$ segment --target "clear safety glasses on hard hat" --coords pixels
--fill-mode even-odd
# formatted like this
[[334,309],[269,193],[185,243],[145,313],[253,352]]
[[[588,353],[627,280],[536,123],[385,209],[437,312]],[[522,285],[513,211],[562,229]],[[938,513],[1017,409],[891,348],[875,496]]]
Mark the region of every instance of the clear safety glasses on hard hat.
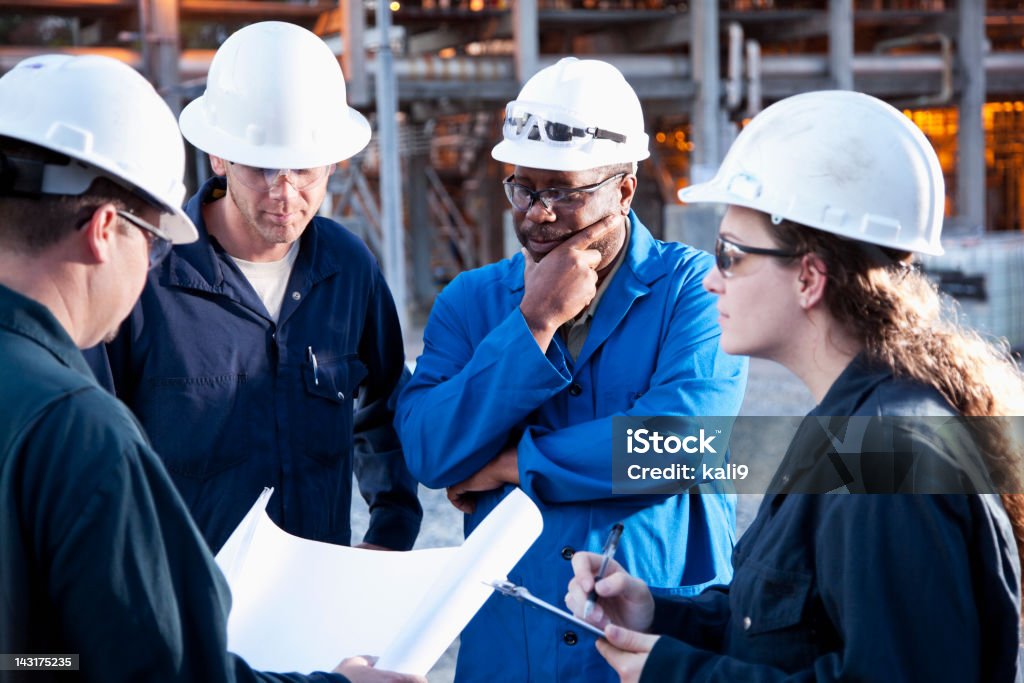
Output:
[[585,195],[594,193],[612,181],[629,174],[621,172],[592,185],[568,188],[551,188],[535,191],[514,181],[514,176],[510,176],[503,180],[503,184],[507,198],[511,204],[516,210],[524,212],[528,211],[538,199],[546,209],[551,210],[555,204],[570,205],[576,201],[582,200]]
[[170,252],[173,245],[167,234],[152,224],[125,210],[118,210],[116,214],[142,231],[147,240],[149,248],[149,268],[151,269],[160,263]]
[[335,166],[331,165],[302,169],[279,169],[255,167],[233,162],[229,162],[234,170],[232,177],[250,189],[262,192],[267,191],[278,183],[278,179],[281,177],[294,188],[301,191],[309,188],[327,177]]
[[512,101],[506,107],[503,135],[506,140],[520,140],[524,138],[532,140],[540,140],[552,145],[566,147],[580,146],[592,140],[609,140],[623,145],[628,140],[625,135],[591,126],[567,113],[547,114],[543,113],[544,105],[532,105],[528,102]]
[[720,236],[716,240],[714,253],[717,266],[723,277],[728,278],[732,277],[736,268],[744,259],[744,255],[759,255],[785,259],[798,257],[802,254],[775,249],[746,246],[736,243]]

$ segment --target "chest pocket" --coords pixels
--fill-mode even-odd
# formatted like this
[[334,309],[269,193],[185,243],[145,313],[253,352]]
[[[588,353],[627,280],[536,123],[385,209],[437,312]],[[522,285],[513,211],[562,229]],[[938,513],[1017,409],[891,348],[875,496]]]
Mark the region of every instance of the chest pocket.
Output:
[[811,587],[811,575],[806,573],[782,570],[750,559],[737,569],[731,590],[733,614],[738,621],[741,631],[749,636],[792,627],[801,622]]
[[355,353],[331,359],[318,357],[315,369],[310,360],[303,364],[303,385],[306,399],[297,406],[296,422],[297,428],[292,432],[300,442],[300,451],[313,459],[326,464],[332,464],[351,452],[354,402],[361,382],[366,378],[368,370]]
[[241,464],[250,458],[252,448],[245,430],[237,429],[238,416],[254,414],[256,407],[251,403],[252,391],[246,391],[246,374],[225,374],[212,376],[150,378],[139,394],[133,408],[169,472],[189,479],[204,479]]

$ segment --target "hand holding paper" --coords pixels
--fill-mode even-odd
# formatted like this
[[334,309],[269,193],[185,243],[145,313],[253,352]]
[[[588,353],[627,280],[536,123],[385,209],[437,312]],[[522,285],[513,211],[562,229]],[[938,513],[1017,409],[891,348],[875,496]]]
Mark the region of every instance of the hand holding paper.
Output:
[[346,659],[337,666],[333,672],[342,674],[353,683],[427,683],[426,677],[407,674],[400,674],[379,669],[374,666],[376,658],[359,656]]
[[228,623],[229,649],[245,658],[252,667],[269,670],[300,671],[328,670],[342,657],[379,654],[378,668],[424,676],[493,592],[483,582],[506,576],[539,535],[543,526],[540,513],[529,497],[516,488],[483,520],[461,547],[403,552],[369,551],[306,540],[284,533],[266,516],[265,507],[272,491],[267,488],[217,556],[232,591],[233,606]]

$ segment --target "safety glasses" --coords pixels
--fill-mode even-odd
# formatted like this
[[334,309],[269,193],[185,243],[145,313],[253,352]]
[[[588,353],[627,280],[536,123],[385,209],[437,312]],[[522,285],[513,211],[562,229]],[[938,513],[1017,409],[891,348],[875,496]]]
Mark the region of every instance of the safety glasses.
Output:
[[628,140],[625,135],[591,126],[567,113],[561,112],[556,115],[547,115],[541,112],[544,107],[526,102],[512,101],[506,106],[505,119],[503,125],[503,137],[509,140],[520,140],[524,138],[532,140],[540,140],[552,145],[564,147],[573,147],[582,145],[592,140],[608,140],[618,143],[624,143]]
[[715,258],[717,267],[725,278],[733,277],[735,269],[741,264],[746,255],[752,255],[769,256],[777,258],[795,258],[802,254],[780,250],[747,246],[738,244],[718,235],[715,246]]
[[517,210],[523,212],[529,211],[535,201],[539,200],[546,209],[553,210],[554,205],[570,206],[582,200],[584,196],[595,192],[612,181],[628,174],[624,172],[620,172],[596,184],[571,188],[551,188],[535,191],[514,181],[514,176],[510,176],[503,181],[506,196],[513,207]]
[[142,231],[147,240],[149,249],[149,268],[151,269],[160,263],[170,252],[173,245],[170,239],[162,230],[126,210],[118,210],[117,215]]
[[266,192],[277,184],[279,177],[283,177],[285,181],[297,190],[305,190],[316,184],[328,176],[335,166],[331,165],[302,169],[275,169],[250,166],[233,162],[228,162],[234,170],[232,178],[238,180],[241,184],[250,189],[261,192]]

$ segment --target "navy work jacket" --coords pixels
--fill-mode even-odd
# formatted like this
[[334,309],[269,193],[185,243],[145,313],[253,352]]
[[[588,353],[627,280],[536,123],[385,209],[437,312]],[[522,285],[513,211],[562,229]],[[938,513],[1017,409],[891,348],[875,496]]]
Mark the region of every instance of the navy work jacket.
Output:
[[[267,485],[276,488],[266,511],[285,531],[305,538],[339,544],[350,543],[350,510],[353,469],[370,510],[370,525],[364,541],[395,549],[410,549],[417,535],[422,512],[393,427],[393,395],[406,374],[402,336],[393,300],[376,260],[357,237],[327,218],[316,217],[305,230],[277,324],[233,260],[206,231],[201,204],[224,197],[225,179],[217,176],[208,181],[185,207],[200,232],[198,242],[176,246],[166,260],[151,272],[143,295],[106,353],[116,394],[136,413],[211,548],[216,553]],[[94,352],[89,359],[102,378],[105,360]]]
[[227,651],[227,622],[230,600],[227,584],[163,468],[128,409],[97,384],[77,347],[52,314],[44,306],[0,285],[0,479],[0,652],[34,655],[78,654],[79,671],[0,671],[0,683],[96,680],[108,683],[248,683],[256,681],[342,683],[348,679],[336,674],[266,674],[252,671],[241,658]]
[[[653,632],[673,636],[659,638],[647,661],[640,680],[650,682],[904,681],[1006,683],[1018,680],[1018,643],[1020,636],[1020,565],[1010,522],[997,494],[771,494],[766,494],[755,520],[737,544],[733,558],[735,572],[731,585],[711,588],[692,600],[674,601],[657,598]],[[935,390],[869,366],[859,357],[843,372],[810,416],[953,416],[957,415]],[[806,477],[814,468],[796,466],[790,452],[781,467],[793,478]],[[924,429],[908,436],[921,443],[937,435]],[[931,442],[920,452],[941,451],[943,444]],[[961,454],[947,454],[946,463],[959,461]]]

